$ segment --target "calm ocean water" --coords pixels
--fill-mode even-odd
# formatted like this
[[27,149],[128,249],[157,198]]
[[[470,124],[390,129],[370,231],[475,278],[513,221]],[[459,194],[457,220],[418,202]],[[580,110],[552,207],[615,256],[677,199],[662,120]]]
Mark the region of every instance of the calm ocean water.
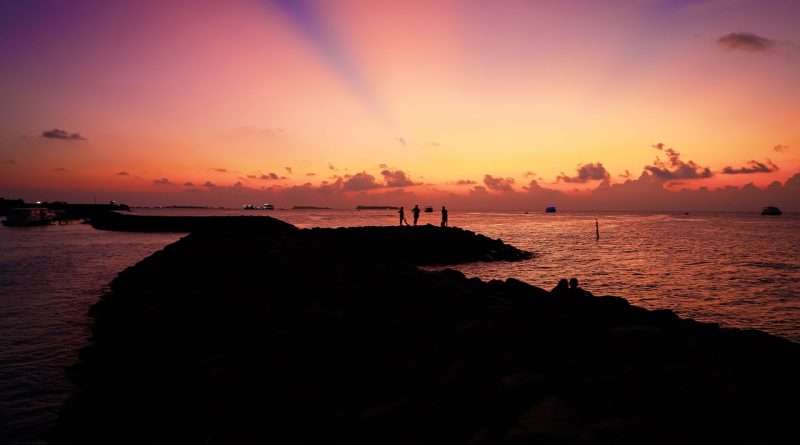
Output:
[[[657,213],[498,213],[450,211],[450,224],[498,238],[535,254],[532,260],[514,263],[479,263],[457,266],[465,274],[486,279],[514,277],[549,290],[559,278],[577,276],[585,288],[597,295],[618,295],[647,308],[671,308],[682,316],[732,327],[756,328],[800,342],[800,213],[767,218],[756,213],[671,214]],[[144,234],[95,231],[86,224],[30,228],[0,228],[0,428],[0,444],[40,444],[42,435],[57,417],[58,409],[70,390],[62,369],[77,360],[77,350],[88,341],[88,310],[118,272],[180,238],[182,234]],[[311,210],[295,211],[262,211],[300,227],[330,227],[360,225],[394,225],[398,215],[393,211]],[[137,214],[229,215],[258,213],[233,210],[136,210]],[[420,223],[438,224],[439,213],[421,215]],[[599,222],[601,239],[595,239],[595,216]]]

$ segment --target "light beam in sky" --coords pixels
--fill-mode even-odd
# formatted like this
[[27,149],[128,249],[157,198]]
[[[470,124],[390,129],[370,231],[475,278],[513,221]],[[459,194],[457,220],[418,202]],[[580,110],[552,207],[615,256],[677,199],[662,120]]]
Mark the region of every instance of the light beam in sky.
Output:
[[325,62],[358,98],[362,105],[381,121],[386,121],[386,113],[382,103],[366,79],[352,54],[346,49],[345,45],[329,23],[325,20],[325,12],[312,0],[267,0],[277,6],[291,23],[297,32],[302,35]]

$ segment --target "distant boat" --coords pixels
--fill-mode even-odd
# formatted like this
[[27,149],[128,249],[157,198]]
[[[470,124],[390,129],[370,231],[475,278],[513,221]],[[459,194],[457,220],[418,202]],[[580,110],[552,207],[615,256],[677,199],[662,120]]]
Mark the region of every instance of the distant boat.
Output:
[[548,213],[556,213],[556,207],[554,206],[548,206],[545,208],[545,212]]
[[782,215],[782,212],[778,207],[774,206],[768,206],[764,207],[761,213],[763,215],[775,215],[777,216]]
[[10,209],[7,219],[1,222],[7,226],[29,226],[46,225],[52,223],[55,218],[55,214],[46,208],[35,208],[14,208]]
[[424,211],[424,212],[428,213],[432,213],[433,211],[433,207],[431,206],[425,206]]
[[262,206],[257,207],[251,204],[247,204],[243,206],[244,211],[245,210],[274,210],[274,205],[267,203]]

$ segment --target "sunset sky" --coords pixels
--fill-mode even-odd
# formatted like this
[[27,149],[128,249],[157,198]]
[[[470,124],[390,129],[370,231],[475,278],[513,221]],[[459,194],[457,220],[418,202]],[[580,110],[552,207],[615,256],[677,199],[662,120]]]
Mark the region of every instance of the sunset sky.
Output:
[[245,203],[347,207],[357,204],[450,205],[457,209],[520,209],[552,204],[574,209],[673,209],[746,210],[772,204],[800,212],[800,3],[796,0],[453,1],[261,0],[192,1],[33,0],[0,2],[0,197],[79,202],[118,200],[134,205],[185,204],[238,207]]

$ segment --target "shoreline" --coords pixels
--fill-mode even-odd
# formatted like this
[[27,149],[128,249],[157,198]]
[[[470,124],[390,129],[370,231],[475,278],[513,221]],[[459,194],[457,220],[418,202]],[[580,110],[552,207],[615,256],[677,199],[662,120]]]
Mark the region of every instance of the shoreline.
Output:
[[119,274],[107,295],[92,307],[93,339],[68,374],[79,388],[66,404],[52,437],[53,443],[147,442],[254,443],[319,441],[377,443],[523,443],[534,441],[557,443],[714,443],[744,439],[761,444],[791,432],[799,412],[794,403],[800,391],[794,376],[800,368],[800,345],[757,331],[730,329],[678,318],[672,311],[640,309],[617,297],[556,298],[547,291],[513,279],[484,282],[452,270],[425,272],[415,266],[483,260],[519,260],[528,256],[503,243],[461,229],[377,227],[291,230],[280,224],[255,225],[227,223],[226,230],[199,230]]

